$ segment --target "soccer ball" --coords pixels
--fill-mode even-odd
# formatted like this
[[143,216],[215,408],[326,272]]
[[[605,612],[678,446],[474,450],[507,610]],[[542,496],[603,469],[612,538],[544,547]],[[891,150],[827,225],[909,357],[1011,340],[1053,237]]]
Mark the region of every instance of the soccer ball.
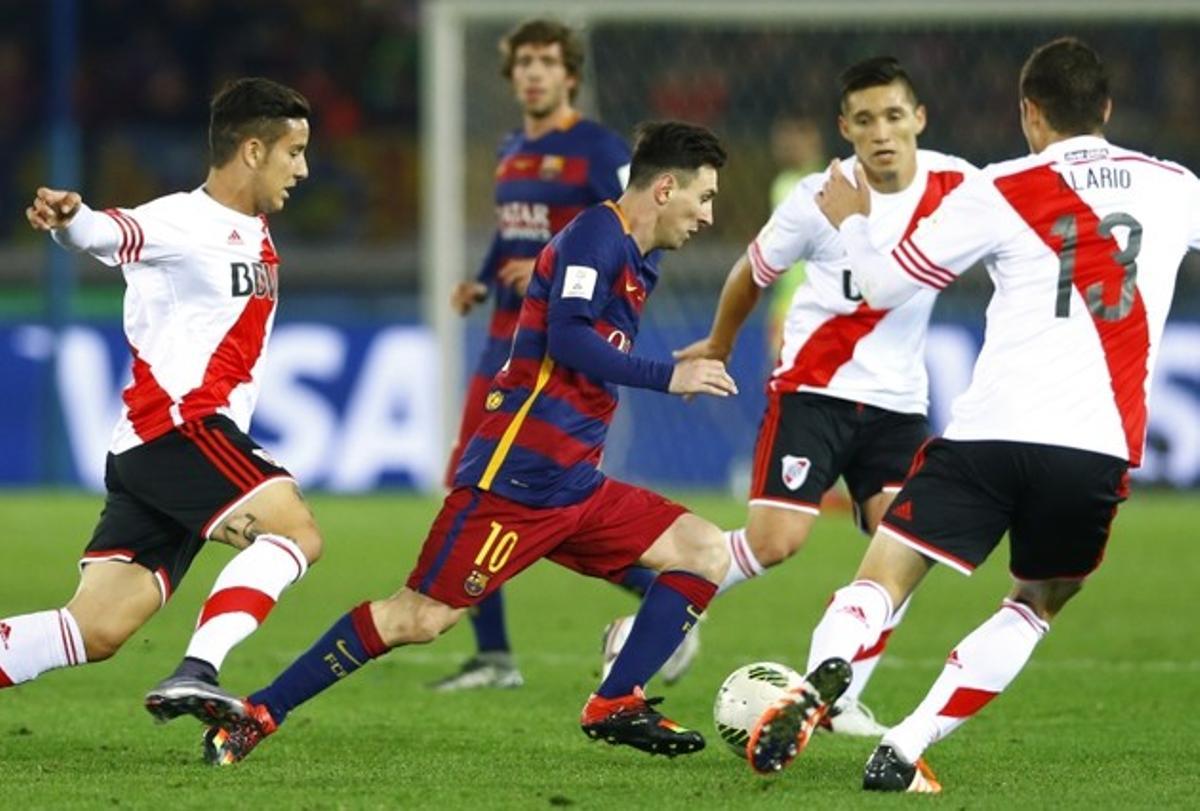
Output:
[[734,753],[744,758],[746,745],[757,721],[770,705],[789,691],[803,685],[805,677],[783,664],[766,661],[745,665],[732,672],[725,680],[717,692],[713,710],[715,726],[720,736]]

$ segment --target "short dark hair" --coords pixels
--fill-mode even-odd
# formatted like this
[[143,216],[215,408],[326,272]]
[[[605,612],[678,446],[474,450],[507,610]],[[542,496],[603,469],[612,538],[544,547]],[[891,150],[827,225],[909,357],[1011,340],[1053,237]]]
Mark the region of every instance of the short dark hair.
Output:
[[296,90],[266,78],[248,77],[233,80],[225,84],[212,99],[209,133],[210,161],[212,166],[219,167],[231,160],[239,146],[249,137],[259,137],[268,147],[286,132],[285,119],[307,119],[310,114],[310,106],[306,98]]
[[570,96],[573,101],[578,89],[585,57],[583,45],[575,31],[557,20],[546,18],[535,18],[520,23],[500,40],[499,47],[501,58],[501,76],[511,80],[517,51],[522,45],[560,45],[564,66],[568,74],[577,79],[576,86],[570,91]]
[[891,56],[876,56],[851,65],[840,74],[839,79],[841,88],[840,105],[844,110],[849,95],[854,92],[868,88],[888,85],[898,81],[904,85],[914,106],[920,103],[915,86],[910,76],[897,59]]
[[718,170],[726,163],[727,155],[717,136],[705,127],[678,121],[661,121],[640,123],[635,130],[634,144],[628,186],[636,188],[645,188],[658,174],[675,170],[694,172],[704,165]]
[[1075,37],[1063,37],[1051,41],[1035,49],[1022,68],[1020,76],[1020,95],[1038,105],[1053,130],[1066,135],[1073,135],[1094,132],[1104,124],[1104,114],[1110,97],[1107,71],[1098,54],[1090,47]]

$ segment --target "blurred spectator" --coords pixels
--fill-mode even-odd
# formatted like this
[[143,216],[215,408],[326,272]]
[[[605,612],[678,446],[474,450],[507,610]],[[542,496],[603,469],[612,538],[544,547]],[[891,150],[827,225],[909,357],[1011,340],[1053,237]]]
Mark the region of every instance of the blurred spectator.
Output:
[[[789,115],[777,119],[771,127],[771,153],[778,170],[770,188],[770,202],[772,209],[776,208],[803,177],[824,169],[827,160],[823,136],[816,122],[810,118]],[[794,291],[804,281],[804,262],[798,262],[771,287],[766,336],[768,351],[772,358],[778,353],[782,340],[783,325]]]

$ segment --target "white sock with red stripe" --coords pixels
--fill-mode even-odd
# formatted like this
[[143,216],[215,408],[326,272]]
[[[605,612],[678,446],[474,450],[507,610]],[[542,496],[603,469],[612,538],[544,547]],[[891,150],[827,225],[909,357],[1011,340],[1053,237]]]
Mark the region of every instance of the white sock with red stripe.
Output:
[[724,579],[719,585],[717,594],[723,593],[733,586],[746,580],[759,576],[765,571],[765,567],[758,561],[747,539],[744,527],[723,533],[730,559],[730,567]]
[[813,630],[806,672],[810,672],[819,664],[833,656],[852,662],[860,651],[870,648],[878,641],[893,613],[891,597],[882,586],[867,580],[858,580],[838,590],[832,597],[821,620]]
[[308,568],[305,556],[294,542],[282,536],[265,534],[259,536],[251,545],[237,554],[223,569],[201,611],[196,628],[185,656],[210,663],[217,671],[231,649],[255,631],[264,620],[285,588],[302,577]]
[[908,599],[904,601],[886,622],[884,629],[875,643],[867,648],[861,649],[851,662],[853,674],[852,680],[841,701],[848,702],[856,701],[863,692],[882,656],[892,633],[902,620],[912,599]]
[[1018,675],[1049,628],[1028,606],[1005,599],[999,611],[960,642],[950,655],[942,672],[916,710],[884,736],[883,743],[892,745],[905,760],[914,763],[930,745],[947,736],[1004,690]]
[[0,619],[0,689],[31,680],[49,670],[83,664],[87,662],[85,649],[78,626],[74,618],[66,608]]

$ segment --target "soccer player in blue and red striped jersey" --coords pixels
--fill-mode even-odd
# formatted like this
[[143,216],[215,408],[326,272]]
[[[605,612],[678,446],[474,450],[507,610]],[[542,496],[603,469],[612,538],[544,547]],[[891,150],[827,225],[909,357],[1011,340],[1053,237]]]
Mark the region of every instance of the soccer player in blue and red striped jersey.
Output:
[[283,722],[291,710],[395,646],[433,641],[459,620],[468,608],[539,559],[547,558],[583,574],[619,582],[630,567],[638,564],[659,573],[643,600],[627,642],[612,669],[582,709],[581,727],[590,737],[666,755],[688,754],[704,747],[704,737],[661,716],[641,689],[666,660],[710,601],[730,562],[721,533],[715,526],[657,494],[608,478],[597,468],[620,386],[635,386],[675,394],[733,395],[737,388],[719,359],[691,359],[673,363],[632,356],[641,314],[656,283],[659,250],[680,248],[692,234],[710,223],[724,149],[708,129],[666,121],[643,126],[634,150],[629,187],[620,198],[585,210],[540,253],[508,360],[486,395],[486,417],[466,449],[451,490],[431,528],[405,587],[388,599],[363,603],[349,612],[267,687],[244,699],[197,702],[195,715],[213,724],[205,734],[205,759],[217,766],[238,761]]
[[[573,103],[582,79],[584,48],[574,30],[550,19],[530,19],[518,25],[501,40],[501,74],[509,81],[523,114],[523,126],[507,135],[499,150],[495,179],[496,232],[475,280],[461,282],[452,291],[451,304],[463,316],[491,295],[495,302],[485,345],[467,389],[458,436],[450,455],[445,480],[450,489],[462,454],[485,414],[485,400],[493,379],[507,358],[536,256],[553,236],[586,207],[620,196],[627,178],[630,155],[623,137],[596,122],[582,118]],[[501,591],[495,592],[470,611],[477,651],[460,670],[430,685],[439,690],[519,686],[524,682],[512,658]],[[641,595],[653,580],[653,572],[637,568],[629,573],[627,587]]]

